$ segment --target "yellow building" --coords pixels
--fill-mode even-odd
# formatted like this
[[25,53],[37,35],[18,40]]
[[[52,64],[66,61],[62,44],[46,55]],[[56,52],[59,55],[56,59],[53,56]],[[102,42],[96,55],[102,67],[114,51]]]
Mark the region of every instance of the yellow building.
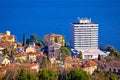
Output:
[[36,52],[36,50],[34,46],[29,46],[25,49],[26,53],[32,52]]
[[57,43],[61,45],[62,46],[64,46],[65,42],[64,37],[62,35],[58,34],[56,34],[52,33],[52,34],[45,35],[44,37],[44,41],[46,45],[51,45],[49,44]]
[[97,68],[97,63],[91,60],[88,61],[87,60],[83,66],[83,69],[89,74],[93,74],[93,73]]
[[0,64],[6,64],[4,65],[9,64],[10,64],[10,60],[7,58],[0,56]]
[[10,43],[14,43],[15,41],[15,36],[10,34],[10,31],[6,31],[6,33],[5,34],[1,34],[0,33],[1,37],[0,36],[1,40],[6,42],[6,41]]
[[27,61],[27,57],[26,54],[22,53],[18,53],[13,56],[15,57],[14,60],[17,61],[19,60],[20,61]]

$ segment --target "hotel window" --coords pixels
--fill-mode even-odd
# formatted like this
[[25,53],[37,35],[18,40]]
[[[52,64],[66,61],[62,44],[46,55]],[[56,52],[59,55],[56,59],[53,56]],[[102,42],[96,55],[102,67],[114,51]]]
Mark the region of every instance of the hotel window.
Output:
[[113,72],[116,73],[116,69],[113,69]]
[[111,72],[111,68],[109,68],[110,73]]

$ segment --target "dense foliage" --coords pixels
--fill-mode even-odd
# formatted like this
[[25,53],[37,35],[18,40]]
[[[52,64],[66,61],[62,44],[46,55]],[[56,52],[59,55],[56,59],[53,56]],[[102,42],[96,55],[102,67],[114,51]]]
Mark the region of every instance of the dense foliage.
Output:
[[61,55],[60,56],[61,60],[63,60],[67,57],[71,55],[71,54],[70,50],[66,47],[61,47],[60,51],[61,49]]
[[117,58],[120,58],[120,52],[113,47],[111,46],[107,46],[105,50],[105,51],[109,51],[110,52],[109,56],[113,56]]
[[118,79],[117,75],[111,72],[98,71],[97,70],[91,75],[91,79],[94,80],[118,80]]
[[18,71],[14,70],[16,71],[12,70],[7,72],[6,76],[1,78],[1,80],[3,79],[6,80],[91,80],[89,75],[84,71],[80,69],[65,70],[64,72],[64,70],[60,70],[59,72],[59,70],[55,70],[47,68],[44,68],[40,70],[38,71],[40,72],[36,72],[25,69],[22,69]]

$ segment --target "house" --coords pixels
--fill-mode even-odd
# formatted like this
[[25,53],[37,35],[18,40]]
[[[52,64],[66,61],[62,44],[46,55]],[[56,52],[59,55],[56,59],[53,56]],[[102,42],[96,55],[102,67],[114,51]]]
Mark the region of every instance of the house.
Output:
[[45,56],[45,54],[44,56],[42,50],[41,53],[40,51],[36,57],[37,57],[37,62],[42,63],[42,61]]
[[97,59],[99,54],[102,58],[106,56],[106,54],[100,50],[95,48],[90,48],[88,49],[83,49],[79,50],[82,52],[82,58],[85,59]]
[[54,64],[56,60],[57,59],[53,56],[50,56],[50,60],[51,64]]
[[25,46],[20,46],[16,48],[16,53],[21,53],[25,52],[24,47]]
[[2,72],[0,72],[0,76],[1,78],[5,77],[5,74]]
[[14,59],[15,61],[26,62],[27,61],[27,57],[25,53],[18,53],[14,55]]
[[16,71],[20,70],[19,66],[18,65],[10,64],[8,65],[2,65],[1,68],[1,72],[5,74],[6,74],[7,71],[11,70],[12,71]]
[[27,46],[25,49],[25,51],[26,53],[33,52],[33,53],[36,52],[36,48],[33,46]]
[[83,63],[82,68],[89,74],[93,74],[93,73],[97,68],[97,63],[91,60],[87,60],[89,61],[85,61],[85,63]]
[[42,52],[30,52],[28,53],[27,54],[27,61],[30,62],[36,62],[39,55],[40,57],[41,53]]
[[11,46],[11,44],[9,42],[5,41],[0,41],[0,46],[4,48],[7,48]]
[[1,56],[0,57],[0,64],[5,64],[3,65],[10,64],[10,60],[8,58]]
[[117,74],[120,75],[120,61],[114,60],[107,62],[105,66],[105,71],[108,72],[112,72]]
[[53,56],[58,57],[60,56],[60,51],[61,45],[57,43],[55,43],[53,44],[48,46],[48,48],[49,56]]
[[10,34],[10,31],[6,31],[6,33],[2,36],[2,40],[5,41],[9,42],[10,43],[16,42],[15,41],[15,36]]
[[23,68],[28,69],[33,71],[33,70],[38,72],[39,70],[39,64],[35,63],[25,63],[20,66]]
[[62,35],[58,34],[51,33],[53,34],[48,34],[44,36],[44,42],[46,45],[50,45],[56,43],[61,44],[59,45],[64,46],[65,42],[64,37]]
[[66,57],[64,61],[64,68],[80,68],[81,64],[81,62],[79,58],[77,58],[69,56],[70,57]]
[[0,47],[0,55],[3,53],[1,52],[5,49],[2,47]]

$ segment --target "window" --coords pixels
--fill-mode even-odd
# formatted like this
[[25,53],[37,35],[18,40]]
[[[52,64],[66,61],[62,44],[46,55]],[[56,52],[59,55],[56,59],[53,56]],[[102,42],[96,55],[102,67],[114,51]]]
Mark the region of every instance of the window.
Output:
[[118,69],[118,73],[120,76],[120,69]]
[[111,68],[109,68],[109,71],[111,71]]
[[113,69],[113,72],[116,73],[116,69]]

